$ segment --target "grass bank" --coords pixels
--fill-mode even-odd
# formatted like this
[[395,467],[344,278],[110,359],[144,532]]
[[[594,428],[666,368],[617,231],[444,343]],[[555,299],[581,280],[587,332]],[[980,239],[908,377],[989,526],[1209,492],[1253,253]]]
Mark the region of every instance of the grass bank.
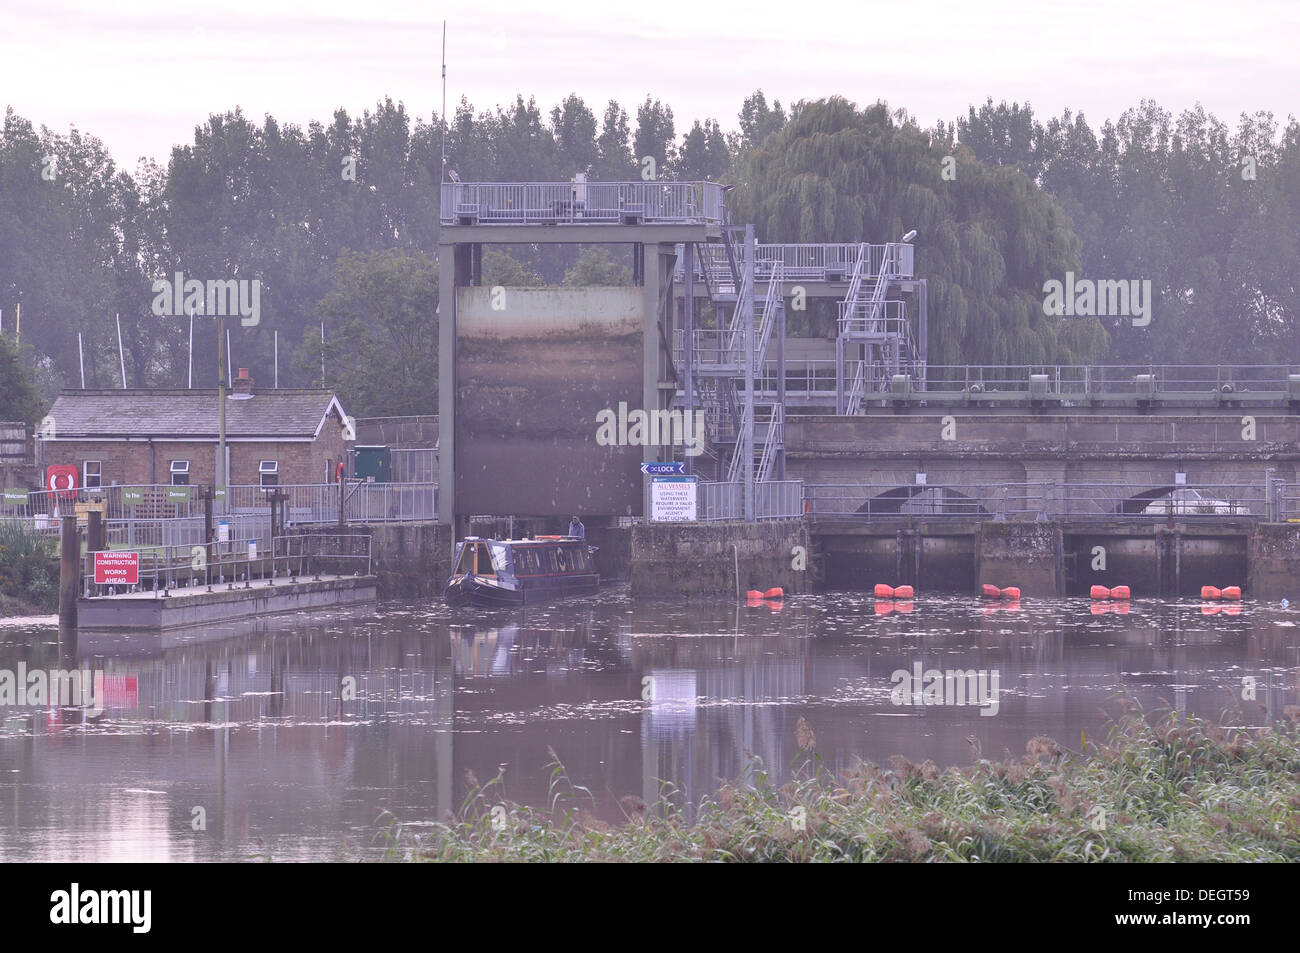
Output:
[[1287,721],[1270,729],[1229,729],[1175,713],[1146,718],[1127,703],[1102,744],[1083,738],[1081,751],[1071,751],[1045,736],[1029,739],[1024,756],[994,762],[974,751],[971,766],[942,770],[895,755],[888,770],[866,762],[836,777],[816,757],[814,732],[801,718],[797,736],[802,765],[791,782],[775,785],[758,764],[699,806],[691,823],[668,790],[660,804],[646,805],[634,796],[622,799],[625,821],[611,825],[592,816],[592,793],[568,780],[562,765],[553,760],[550,805],[543,811],[509,802],[501,778],[474,787],[458,819],[413,833],[388,816],[381,836],[389,860],[440,861],[1297,861],[1300,853],[1300,709],[1287,708]]

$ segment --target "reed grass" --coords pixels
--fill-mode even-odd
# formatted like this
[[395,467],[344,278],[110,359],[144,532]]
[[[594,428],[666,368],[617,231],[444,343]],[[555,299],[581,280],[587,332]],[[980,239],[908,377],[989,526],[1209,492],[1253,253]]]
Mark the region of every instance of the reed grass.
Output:
[[470,777],[470,792],[455,819],[414,832],[386,813],[377,837],[386,861],[591,862],[740,861],[991,861],[1008,862],[1297,861],[1300,849],[1300,708],[1287,708],[1285,721],[1265,729],[1229,729],[1173,711],[1148,716],[1126,701],[1102,744],[1082,739],[1080,751],[1069,750],[1048,737],[1030,738],[1023,756],[992,760],[983,757],[972,740],[972,764],[944,770],[895,755],[887,768],[864,762],[841,774],[830,772],[815,753],[815,735],[803,719],[797,732],[800,761],[791,781],[777,785],[755,757],[741,776],[699,804],[690,822],[678,791],[665,784],[655,805],[630,796],[621,801],[623,820],[612,824],[595,817],[592,792],[574,783],[552,750],[548,805],[536,808],[509,801],[502,774],[483,785]]

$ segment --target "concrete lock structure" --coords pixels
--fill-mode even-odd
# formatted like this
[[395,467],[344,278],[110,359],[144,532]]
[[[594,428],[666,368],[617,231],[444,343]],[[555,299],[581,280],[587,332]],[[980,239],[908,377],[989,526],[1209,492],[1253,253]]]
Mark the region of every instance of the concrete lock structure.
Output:
[[[704,182],[592,183],[577,175],[570,183],[443,183],[440,243],[440,519],[458,538],[474,524],[540,528],[579,512],[598,543],[615,546],[637,592],[718,593],[733,585],[798,592],[819,584],[869,589],[877,582],[975,592],[985,585],[1020,589],[1026,597],[1089,593],[1091,586],[1129,586],[1133,596],[1195,594],[1201,586],[1244,586],[1247,595],[1287,594],[1300,502],[1295,491],[1300,445],[1300,368],[1250,366],[941,367],[928,364],[928,286],[914,269],[914,232],[885,243],[759,243],[753,227],[729,222],[723,185]],[[513,288],[483,285],[484,244],[618,245],[632,260],[633,287]],[[698,480],[698,526],[676,533],[619,534],[618,518],[647,516],[645,463],[677,461]],[[837,301],[834,340],[787,337],[786,307],[810,297]],[[633,432],[625,423],[638,412],[704,421],[701,447]],[[807,544],[812,559],[805,571],[781,571],[776,557]],[[783,522],[779,540],[738,530],[737,522]],[[675,573],[671,561],[708,553],[707,572]],[[601,414],[618,416],[618,440],[597,439]]]

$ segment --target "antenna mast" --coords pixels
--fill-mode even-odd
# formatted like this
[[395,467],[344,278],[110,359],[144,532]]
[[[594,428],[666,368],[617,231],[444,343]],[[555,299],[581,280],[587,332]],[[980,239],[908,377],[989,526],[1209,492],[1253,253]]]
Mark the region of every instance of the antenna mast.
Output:
[[441,71],[442,81],[442,109],[441,116],[442,132],[440,176],[440,183],[445,182],[445,170],[446,166],[445,155],[445,144],[447,127],[446,114],[446,22],[444,19],[443,24],[442,51],[442,67]]

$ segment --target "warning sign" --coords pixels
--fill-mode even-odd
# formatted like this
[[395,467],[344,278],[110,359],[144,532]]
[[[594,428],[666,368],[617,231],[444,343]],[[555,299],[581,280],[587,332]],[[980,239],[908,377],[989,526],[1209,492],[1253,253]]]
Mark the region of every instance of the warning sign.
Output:
[[139,556],[138,552],[102,551],[94,553],[94,580],[96,584],[121,585],[138,585]]
[[695,477],[654,477],[651,486],[651,520],[656,522],[663,521],[693,521],[697,519],[697,490]]

